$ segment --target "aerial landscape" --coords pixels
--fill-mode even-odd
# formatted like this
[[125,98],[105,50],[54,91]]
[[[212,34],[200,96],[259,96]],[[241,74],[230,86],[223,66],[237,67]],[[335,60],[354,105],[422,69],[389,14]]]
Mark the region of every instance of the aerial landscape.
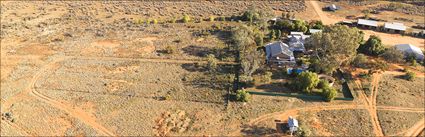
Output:
[[0,100],[1,112],[0,136],[425,136],[425,0],[309,0],[253,1],[249,0],[233,1],[200,0],[186,1],[27,1],[1,0],[0,4],[1,50]]

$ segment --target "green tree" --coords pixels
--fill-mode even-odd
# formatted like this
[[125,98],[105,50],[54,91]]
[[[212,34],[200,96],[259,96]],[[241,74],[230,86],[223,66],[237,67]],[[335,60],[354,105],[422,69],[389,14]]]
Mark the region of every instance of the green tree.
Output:
[[276,30],[275,33],[275,38],[280,39],[282,33],[281,30]]
[[248,50],[250,51],[246,52],[240,54],[241,60],[241,66],[244,74],[250,77],[259,67],[260,69],[261,64],[263,64],[263,57],[264,57],[262,53],[256,50]]
[[322,96],[324,97],[325,101],[331,101],[335,98],[337,94],[337,90],[331,87],[326,87],[322,89]]
[[367,41],[363,44],[361,44],[357,50],[359,52],[364,54],[373,56],[377,56],[381,54],[385,51],[385,49],[384,45],[383,45],[381,40],[378,36],[372,35],[371,35]]
[[186,14],[185,14],[182,19],[183,22],[186,23],[190,22],[191,20],[190,16]]
[[207,69],[211,72],[217,71],[216,70],[218,66],[218,62],[214,55],[212,54],[208,54],[207,57]]
[[319,82],[317,86],[318,89],[322,89],[325,88],[330,87],[330,82],[329,84],[328,80],[324,80],[323,79],[319,80]]
[[331,73],[336,70],[336,68],[340,67],[343,63],[351,60],[357,54],[356,50],[359,46],[359,45],[363,38],[358,29],[354,28],[350,28],[344,25],[337,25],[333,26],[326,26],[323,31],[318,33],[314,33],[306,43],[306,47],[310,48],[314,51],[313,58],[317,59],[315,66],[321,70],[315,70],[320,72]]
[[318,75],[316,73],[312,72],[302,72],[301,74],[296,77],[296,85],[297,89],[307,93],[310,93],[312,89],[313,89],[318,85],[319,81]]
[[157,19],[153,19],[152,22],[153,24],[157,24],[158,22],[158,20]]
[[243,74],[249,77],[251,77],[254,72],[260,67],[263,62],[263,54],[259,51],[255,50],[257,49],[257,44],[255,40],[255,32],[256,28],[252,28],[245,25],[236,28],[232,30],[232,31],[233,49],[239,52],[239,57],[241,65],[243,72]]
[[385,52],[381,55],[386,61],[396,63],[400,63],[404,61],[403,59],[404,55],[402,51],[398,50],[394,47],[392,48],[390,48],[384,51]]
[[291,22],[287,20],[281,20],[277,21],[275,26],[276,26],[277,29],[284,30],[294,30],[294,24]]
[[324,26],[322,22],[323,21],[312,21],[311,23],[310,21],[309,28],[314,29],[323,29],[323,25]]
[[276,33],[274,29],[272,29],[269,34],[269,38],[271,41],[276,39],[276,34],[275,36]]
[[246,102],[248,102],[251,98],[251,94],[250,96],[249,92],[244,89],[239,89],[241,90],[237,90],[236,97],[237,101]]
[[306,25],[305,21],[299,20],[295,20],[294,23],[294,31],[307,32],[308,28],[307,23]]

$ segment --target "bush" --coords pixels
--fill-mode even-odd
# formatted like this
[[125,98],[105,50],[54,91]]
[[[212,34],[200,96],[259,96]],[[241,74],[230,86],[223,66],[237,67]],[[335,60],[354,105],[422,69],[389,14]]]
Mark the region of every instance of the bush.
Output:
[[272,73],[267,71],[268,72],[264,72],[266,73],[255,77],[254,78],[254,83],[257,84],[262,84],[271,82],[272,78]]
[[244,89],[239,89],[241,90],[237,90],[236,97],[237,101],[246,102],[247,102],[251,99],[251,95]]
[[307,93],[310,93],[314,87],[315,88],[318,85],[319,81],[318,75],[316,73],[310,72],[303,72],[299,75],[298,75],[295,82],[297,89]]
[[176,23],[177,18],[176,20],[176,18],[172,18],[170,22],[172,23]]
[[177,53],[177,48],[174,46],[167,46],[165,49],[165,53],[169,54],[173,54]]
[[222,16],[220,17],[220,21],[226,21],[226,17]]
[[158,20],[157,19],[153,19],[152,23],[155,24],[159,23],[158,22]]
[[363,68],[367,68],[368,64],[368,60],[366,56],[363,54],[360,54],[356,55],[356,56],[351,63],[351,65],[355,66],[353,67]]
[[359,52],[364,54],[373,56],[377,56],[381,54],[385,51],[385,47],[384,46],[382,43],[381,39],[377,36],[373,35],[371,35],[369,39],[363,44],[361,44],[357,50]]
[[416,74],[412,72],[408,71],[405,75],[404,77],[406,80],[413,81],[413,80],[416,76]]
[[405,56],[406,54],[405,61],[408,62],[412,63],[414,59],[415,61],[416,59],[416,55],[412,53],[406,53]]
[[300,126],[297,131],[295,135],[298,137],[304,137],[311,136],[311,130],[305,126],[301,125]]
[[183,22],[186,23],[190,22],[191,20],[190,16],[185,14],[182,19]]
[[386,61],[395,63],[399,63],[403,62],[403,58],[404,56],[403,52],[398,50],[395,48],[390,48],[386,50],[385,51],[381,56],[386,60]]
[[218,65],[217,64],[218,61],[217,60],[213,54],[209,54],[208,56],[207,54],[207,63],[208,61],[207,65],[207,69],[211,72],[216,71]]
[[322,96],[324,97],[325,101],[329,101],[328,102],[333,100],[336,96],[337,94],[337,90],[331,87],[326,87],[322,89]]
[[215,17],[214,16],[210,16],[209,21],[211,21],[211,22],[215,20]]

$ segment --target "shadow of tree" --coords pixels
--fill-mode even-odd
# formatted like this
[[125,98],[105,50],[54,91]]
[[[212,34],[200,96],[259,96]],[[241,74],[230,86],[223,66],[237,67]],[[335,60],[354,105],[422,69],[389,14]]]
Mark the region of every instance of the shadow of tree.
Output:
[[250,136],[259,136],[272,135],[277,133],[276,129],[265,127],[256,126],[244,125],[242,130],[241,131],[243,135]]
[[182,48],[182,51],[186,54],[199,57],[205,57],[209,54],[213,54],[213,50],[211,48],[200,46],[195,45],[192,45]]

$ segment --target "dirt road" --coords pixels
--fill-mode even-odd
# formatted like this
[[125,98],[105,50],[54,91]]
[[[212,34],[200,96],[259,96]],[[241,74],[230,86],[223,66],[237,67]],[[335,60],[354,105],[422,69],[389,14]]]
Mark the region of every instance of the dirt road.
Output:
[[[360,102],[358,105],[356,102],[346,105],[340,105],[318,106],[312,106],[292,109],[284,111],[267,114],[259,117],[250,121],[247,125],[255,125],[268,120],[273,119],[285,119],[289,116],[297,116],[299,111],[313,111],[332,110],[355,109],[365,109],[369,112],[371,119],[374,134],[377,136],[384,136],[383,131],[380,124],[377,113],[377,110],[384,110],[395,111],[408,112],[425,113],[425,108],[411,108],[392,106],[377,106],[376,103],[377,92],[378,92],[377,88],[380,78],[382,74],[376,72],[372,77],[372,85],[373,89],[370,97],[367,97],[363,91],[359,91],[359,95],[358,99]],[[424,128],[424,119],[423,119],[410,129],[397,135],[415,136],[420,134]],[[241,135],[241,129],[231,133],[230,136],[236,136]],[[359,81],[356,81],[356,86],[360,86]],[[363,88],[359,88],[360,90]]]
[[[393,46],[396,44],[412,44],[421,48],[425,48],[425,43],[424,39],[412,37],[410,36],[404,36],[397,34],[391,34],[373,31],[371,30],[362,30],[365,34],[364,38],[367,39],[371,36],[369,35],[374,35],[379,36],[382,40],[383,44],[388,46],[389,47]],[[344,18],[336,16],[333,16],[329,14],[322,11],[322,7],[317,3],[319,2],[315,0],[311,0],[308,2],[310,2],[315,11],[318,15],[323,23],[323,24],[328,25],[334,24],[344,20]]]

